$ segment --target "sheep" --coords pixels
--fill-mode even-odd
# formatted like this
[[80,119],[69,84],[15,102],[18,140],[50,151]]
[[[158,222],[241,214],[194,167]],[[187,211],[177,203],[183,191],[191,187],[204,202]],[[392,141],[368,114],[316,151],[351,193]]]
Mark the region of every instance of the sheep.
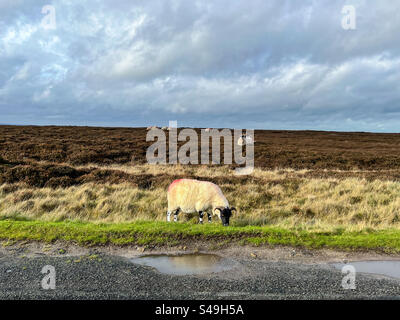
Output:
[[166,131],[168,127],[164,126],[161,128],[161,129],[165,131],[165,129]]
[[250,136],[245,136],[245,140],[246,144],[253,144],[254,142],[252,137]]
[[[173,212],[174,216],[174,220],[176,223],[179,211],[186,213],[199,212],[199,223],[202,224],[204,212],[206,212],[208,216],[208,222],[210,223],[213,214],[218,215],[223,225],[228,226],[232,212],[237,210],[233,207],[229,207],[229,203],[219,187],[215,184],[207,181],[202,181],[191,179],[179,179],[174,181],[169,185],[168,192],[168,202],[167,221],[170,222],[170,217]],[[207,211],[212,209],[212,214]]]
[[238,139],[237,143],[240,147],[241,146],[248,144],[253,144],[254,142],[251,136],[243,135]]
[[211,128],[207,128],[206,127],[205,132],[210,132],[211,130]]

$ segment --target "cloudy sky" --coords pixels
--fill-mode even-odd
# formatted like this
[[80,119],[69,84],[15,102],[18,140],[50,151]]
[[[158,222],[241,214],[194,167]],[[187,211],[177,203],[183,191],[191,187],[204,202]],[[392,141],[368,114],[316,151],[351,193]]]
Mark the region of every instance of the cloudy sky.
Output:
[[[37,124],[127,126],[168,125],[168,120],[178,120],[178,126],[365,131],[400,132],[400,1],[384,0],[355,0],[343,1],[321,0],[200,0],[103,0],[74,1],[70,0],[0,0],[0,124]],[[356,10],[356,30],[346,30],[342,27],[343,5],[352,5]],[[55,8],[55,29],[51,28],[51,11],[41,10],[49,5]]]

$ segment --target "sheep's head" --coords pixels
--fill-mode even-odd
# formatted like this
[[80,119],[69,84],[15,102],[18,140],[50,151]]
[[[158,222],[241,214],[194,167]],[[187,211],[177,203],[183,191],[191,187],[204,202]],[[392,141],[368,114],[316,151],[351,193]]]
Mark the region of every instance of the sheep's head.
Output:
[[217,211],[218,211],[218,215],[222,222],[223,226],[229,226],[229,221],[232,214],[232,211],[236,211],[237,210],[233,207],[218,207],[214,209]]

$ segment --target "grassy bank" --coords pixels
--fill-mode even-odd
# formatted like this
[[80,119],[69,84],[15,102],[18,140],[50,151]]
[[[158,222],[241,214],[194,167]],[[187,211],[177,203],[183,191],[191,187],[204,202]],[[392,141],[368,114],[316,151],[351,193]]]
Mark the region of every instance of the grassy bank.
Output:
[[[188,241],[210,241],[216,244],[233,242],[238,243],[302,246],[311,248],[366,249],[389,251],[400,251],[400,181],[360,178],[361,171],[344,172],[338,171],[327,177],[312,170],[263,170],[258,168],[249,176],[235,176],[229,167],[179,166],[131,166],[111,165],[106,167],[98,167],[97,182],[76,181],[77,185],[62,187],[34,187],[24,180],[16,183],[7,183],[0,185],[0,238],[7,240],[70,241],[89,245],[116,244],[183,245]],[[231,221],[231,227],[223,228],[216,218],[211,225],[197,225],[197,215],[179,214],[179,223],[165,224],[167,203],[166,190],[169,184],[178,177],[188,177],[215,182],[220,186],[230,203],[238,209]],[[51,177],[32,175],[36,179]],[[83,170],[89,167],[76,167]]]
[[400,230],[385,230],[379,231],[367,230],[355,232],[344,231],[340,228],[330,232],[324,232],[289,229],[268,226],[224,227],[215,224],[209,225],[197,225],[189,223],[174,223],[139,221],[128,223],[92,223],[70,222],[23,221],[3,220],[0,224],[0,239],[11,241],[25,240],[51,242],[59,240],[86,245],[104,245],[108,244],[123,245],[133,244],[142,245],[186,245],[193,241],[202,241],[216,245],[239,244],[266,245],[282,245],[299,246],[309,248],[331,248],[345,250],[367,249],[388,252],[400,252]]

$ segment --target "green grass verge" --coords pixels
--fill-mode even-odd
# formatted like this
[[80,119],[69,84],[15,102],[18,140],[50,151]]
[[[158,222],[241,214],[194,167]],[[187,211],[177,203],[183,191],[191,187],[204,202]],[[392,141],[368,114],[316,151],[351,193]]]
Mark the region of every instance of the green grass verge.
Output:
[[125,245],[129,244],[150,245],[183,245],[191,240],[198,240],[216,243],[228,243],[262,245],[281,245],[300,246],[310,248],[332,248],[349,250],[364,249],[376,250],[388,252],[400,252],[400,230],[390,230],[376,231],[368,230],[360,232],[347,232],[340,228],[333,232],[299,231],[267,226],[225,227],[216,224],[208,225],[200,225],[188,223],[173,223],[144,221],[131,223],[107,224],[72,222],[16,221],[12,220],[1,220],[0,225],[0,239],[13,241],[26,240],[50,242],[58,240],[76,243],[83,245],[103,245],[108,244]]

